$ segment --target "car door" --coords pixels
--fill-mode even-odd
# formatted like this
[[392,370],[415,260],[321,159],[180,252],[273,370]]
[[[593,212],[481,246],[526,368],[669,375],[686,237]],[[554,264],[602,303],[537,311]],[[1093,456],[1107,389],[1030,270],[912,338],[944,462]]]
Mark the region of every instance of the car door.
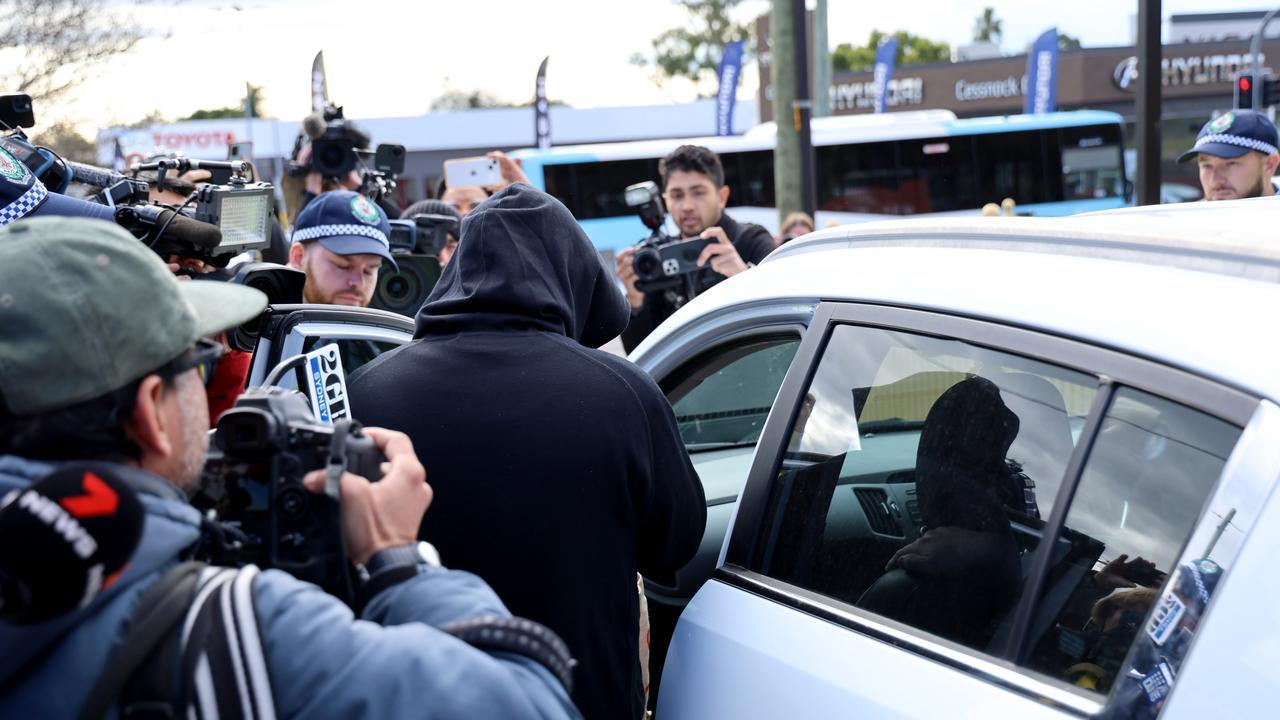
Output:
[[[342,354],[344,373],[348,378],[357,369],[381,353],[409,342],[414,332],[414,321],[402,315],[380,310],[331,305],[303,305],[271,305],[247,332],[256,339],[248,383],[249,388],[263,384],[270,372],[283,361],[331,342],[337,343]],[[293,386],[292,375],[287,375],[280,384]]]
[[[807,717],[864,712],[880,717],[940,717],[963,709],[981,717],[1054,717],[1111,713],[1126,717],[1153,717],[1169,702],[1174,680],[1223,573],[1230,571],[1242,543],[1215,535],[1229,509],[1262,504],[1275,476],[1242,471],[1265,441],[1241,431],[1265,403],[1227,387],[1168,367],[1054,336],[941,314],[848,303],[823,303],[806,332],[764,428],[727,540],[724,562],[683,611],[668,655],[658,707],[659,717]],[[1246,534],[1257,516],[1253,508],[1233,528]]]
[[678,615],[715,569],[738,494],[745,483],[762,428],[812,312],[813,304],[792,302],[771,304],[695,321],[668,336],[661,344],[631,358],[654,377],[672,405],[681,435],[702,484],[707,505],[707,526],[695,557],[671,576],[644,578],[649,604],[651,698],[659,692],[664,655]]

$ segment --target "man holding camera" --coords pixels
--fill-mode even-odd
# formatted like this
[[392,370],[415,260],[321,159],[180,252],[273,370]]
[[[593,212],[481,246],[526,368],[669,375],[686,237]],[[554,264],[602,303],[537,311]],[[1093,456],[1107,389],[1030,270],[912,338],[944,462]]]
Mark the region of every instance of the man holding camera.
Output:
[[[724,182],[724,171],[717,154],[704,147],[684,144],[658,163],[666,207],[679,229],[681,240],[700,238],[715,240],[697,258],[699,270],[691,280],[698,293],[729,277],[744,271],[763,260],[777,245],[767,229],[750,223],[738,223],[724,213],[730,191]],[[631,321],[621,337],[627,352],[633,349],[659,324],[673,313],[686,299],[671,291],[643,292],[637,288],[637,276],[633,264],[635,248],[620,251],[616,259],[616,274],[622,280],[632,312]]]
[[[0,232],[0,497],[12,498],[67,461],[90,460],[138,494],[146,515],[139,543],[121,572],[102,581],[103,590],[74,610],[34,624],[0,623],[0,717],[74,717],[80,712],[202,717],[575,717],[562,684],[543,665],[524,655],[478,649],[435,628],[462,620],[509,614],[482,580],[423,562],[413,543],[432,494],[409,440],[402,434],[369,428],[368,434],[388,459],[380,483],[347,473],[340,476],[342,533],[350,559],[369,570],[360,621],[338,600],[279,571],[240,570],[222,602],[240,621],[217,632],[189,616],[183,646],[238,637],[240,654],[164,666],[183,677],[179,698],[161,698],[162,707],[130,704],[136,685],[106,696],[111,707],[95,707],[90,689],[133,651],[120,640],[149,625],[133,613],[195,547],[210,527],[182,494],[198,480],[206,453],[208,420],[203,388],[222,347],[202,339],[249,320],[264,308],[265,296],[245,287],[213,282],[177,282],[160,259],[123,230],[98,220],[28,219]],[[80,518],[101,511],[104,496],[96,490],[60,503]],[[12,578],[0,572],[1,615],[23,600]],[[307,475],[306,484],[313,492],[324,487],[324,473]],[[208,568],[200,575],[202,591],[222,575]],[[0,553],[21,553],[27,549],[9,541]],[[209,672],[230,665],[236,672]]]
[[318,196],[300,212],[294,226],[289,257],[290,266],[303,270],[306,276],[303,292],[303,302],[366,307],[370,304],[383,260],[396,264],[389,245],[390,226],[384,212],[365,196],[351,190],[331,190]]

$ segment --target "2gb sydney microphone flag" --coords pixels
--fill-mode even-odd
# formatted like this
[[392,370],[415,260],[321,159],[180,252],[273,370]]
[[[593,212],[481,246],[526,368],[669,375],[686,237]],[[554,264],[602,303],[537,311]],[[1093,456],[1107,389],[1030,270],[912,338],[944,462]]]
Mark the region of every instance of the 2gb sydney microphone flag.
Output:
[[18,624],[37,623],[85,606],[101,591],[109,587],[122,573],[140,540],[146,516],[139,500],[131,489],[105,466],[76,465],[65,466],[26,488],[14,490],[0,500],[0,620]]

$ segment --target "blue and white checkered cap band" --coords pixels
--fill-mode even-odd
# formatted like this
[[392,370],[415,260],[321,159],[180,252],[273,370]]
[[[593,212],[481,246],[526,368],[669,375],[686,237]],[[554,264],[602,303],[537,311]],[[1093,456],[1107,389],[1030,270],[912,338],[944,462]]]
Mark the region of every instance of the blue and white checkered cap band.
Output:
[[295,230],[292,236],[292,242],[303,242],[322,238],[350,236],[363,236],[377,240],[389,248],[389,242],[386,235],[378,228],[365,225],[345,224],[337,225],[322,225]]
[[0,227],[6,226],[27,215],[43,201],[47,195],[46,187],[37,179],[32,186],[26,190],[23,194],[0,210]]
[[1196,142],[1193,150],[1198,150],[1209,143],[1219,143],[1233,145],[1246,148],[1268,154],[1276,154],[1278,151],[1277,147],[1265,142],[1237,135],[1225,134],[1210,134],[1199,138]]

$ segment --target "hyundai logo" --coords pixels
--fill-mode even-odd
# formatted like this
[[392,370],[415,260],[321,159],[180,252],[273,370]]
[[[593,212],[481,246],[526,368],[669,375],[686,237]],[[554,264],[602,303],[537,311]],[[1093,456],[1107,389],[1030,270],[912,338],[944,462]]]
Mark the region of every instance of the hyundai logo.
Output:
[[1138,79],[1138,60],[1136,56],[1130,56],[1119,63],[1116,67],[1113,73],[1113,81],[1117,88],[1127,91],[1131,89],[1131,84]]

